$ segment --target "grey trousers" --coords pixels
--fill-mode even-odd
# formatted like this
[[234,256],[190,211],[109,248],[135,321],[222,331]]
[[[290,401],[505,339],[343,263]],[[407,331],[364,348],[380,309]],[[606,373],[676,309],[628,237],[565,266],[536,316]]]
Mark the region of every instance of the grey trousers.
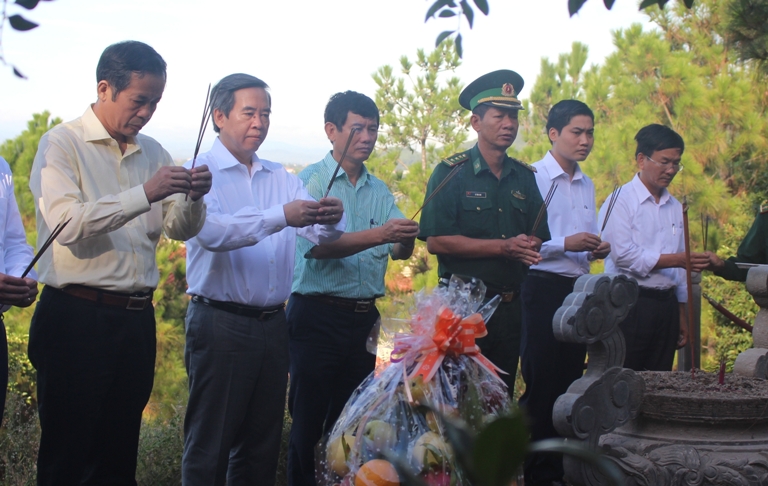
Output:
[[182,468],[182,482],[184,486],[241,485],[274,485],[275,479],[285,405],[288,370],[288,332],[283,310],[267,322],[236,315],[198,303],[190,302],[186,320],[185,363],[189,377],[189,399],[184,426],[185,441]]

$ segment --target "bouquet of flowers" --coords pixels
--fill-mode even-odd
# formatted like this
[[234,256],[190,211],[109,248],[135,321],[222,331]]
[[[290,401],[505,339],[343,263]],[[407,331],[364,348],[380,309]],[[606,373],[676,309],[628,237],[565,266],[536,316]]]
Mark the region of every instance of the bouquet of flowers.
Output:
[[416,296],[416,308],[412,313],[409,332],[394,335],[390,364],[370,375],[352,395],[326,441],[319,446],[318,483],[324,486],[368,486],[394,486],[400,483],[393,461],[406,468],[429,484],[440,485],[469,485],[468,481],[445,435],[445,428],[438,415],[461,419],[476,430],[486,423],[512,410],[508,391],[497,373],[503,373],[481,354],[474,340],[486,335],[485,323],[499,304],[498,296],[484,305],[485,285],[480,280],[453,276],[448,287],[435,289],[431,294],[421,293]]

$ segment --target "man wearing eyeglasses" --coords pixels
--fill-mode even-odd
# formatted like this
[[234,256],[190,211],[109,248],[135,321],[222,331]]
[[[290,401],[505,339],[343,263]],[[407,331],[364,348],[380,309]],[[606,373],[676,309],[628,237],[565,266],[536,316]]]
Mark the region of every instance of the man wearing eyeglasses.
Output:
[[[603,240],[610,242],[612,250],[605,262],[605,273],[619,273],[635,278],[640,286],[639,299],[629,315],[620,325],[626,341],[626,354],[624,367],[639,371],[671,371],[675,350],[687,344],[687,321],[685,311],[687,288],[685,273],[686,262],[684,243],[682,205],[666,189],[680,170],[684,144],[682,137],[673,130],[663,125],[653,124],[642,128],[635,137],[637,144],[635,156],[639,171],[631,181],[622,187],[602,236]],[[692,271],[700,271],[708,267],[709,257],[704,253],[691,253]],[[609,197],[600,210],[598,221],[602,222],[606,216]]]

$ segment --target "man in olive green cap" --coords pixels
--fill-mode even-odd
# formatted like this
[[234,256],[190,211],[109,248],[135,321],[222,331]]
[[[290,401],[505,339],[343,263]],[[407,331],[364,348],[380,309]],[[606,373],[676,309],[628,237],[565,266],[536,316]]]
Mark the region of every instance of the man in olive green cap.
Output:
[[478,136],[477,144],[470,149],[447,158],[435,168],[427,187],[426,200],[453,170],[458,170],[445,185],[424,208],[420,223],[420,239],[426,240],[429,252],[438,255],[440,285],[446,285],[453,274],[479,278],[487,285],[486,299],[501,295],[502,302],[487,325],[489,336],[476,340],[483,354],[508,374],[502,376],[509,389],[513,390],[520,352],[521,314],[520,287],[529,266],[542,260],[538,250],[542,242],[551,239],[545,217],[533,235],[535,219],[543,203],[531,166],[507,156],[506,151],[515,140],[518,129],[518,111],[523,108],[517,97],[524,83],[520,75],[510,70],[500,70],[482,76],[466,87],[459,96],[459,103],[472,112],[471,123]]
[[706,252],[710,259],[708,270],[712,270],[715,274],[729,280],[746,282],[748,268],[738,268],[736,263],[768,264],[768,199],[761,204],[759,212],[746,236],[742,241],[735,256],[731,256],[726,260],[722,260],[714,252]]

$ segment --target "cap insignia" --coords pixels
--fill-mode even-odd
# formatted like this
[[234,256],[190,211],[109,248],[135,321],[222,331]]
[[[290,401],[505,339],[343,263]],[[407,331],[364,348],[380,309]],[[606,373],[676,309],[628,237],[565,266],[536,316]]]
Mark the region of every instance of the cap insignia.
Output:
[[515,97],[516,93],[515,92],[514,86],[510,83],[504,83],[502,87],[501,94],[506,97]]

